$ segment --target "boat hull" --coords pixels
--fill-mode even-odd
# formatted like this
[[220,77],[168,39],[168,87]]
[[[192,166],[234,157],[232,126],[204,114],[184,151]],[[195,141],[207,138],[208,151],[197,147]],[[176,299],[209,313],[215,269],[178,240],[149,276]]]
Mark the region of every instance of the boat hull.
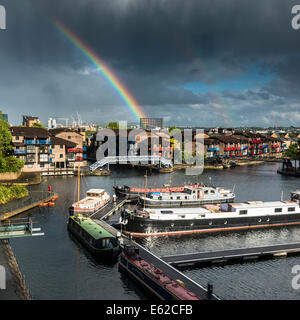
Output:
[[168,208],[173,207],[188,207],[195,206],[193,207],[209,204],[230,203],[234,201],[234,197],[230,198],[229,197],[227,198],[210,199],[204,200],[206,199],[200,200],[193,200],[189,201],[189,200],[184,201],[168,200],[157,200],[145,199],[147,200],[141,199],[139,200],[140,204],[146,207],[152,207],[159,208],[164,207]]
[[158,298],[162,300],[179,300],[177,297],[170,292],[166,290],[163,286],[159,284],[149,276],[142,270],[140,269],[132,263],[122,255],[121,255],[119,263],[120,272],[121,271],[125,273],[138,283],[143,286],[143,288],[147,289],[150,293],[154,295]]
[[127,197],[125,198],[132,199],[138,199],[138,198],[141,194],[142,193],[130,191],[129,189],[127,190],[123,188],[117,187],[113,187],[115,191],[116,196],[122,198]]
[[75,215],[81,214],[82,215],[87,217],[95,213],[96,213],[106,206],[107,204],[111,202],[111,200],[108,200],[100,206],[96,208],[90,209],[82,209],[74,208],[73,206],[69,207],[69,212],[70,216]]
[[134,216],[128,219],[128,223],[124,229],[125,233],[131,233],[135,236],[149,236],[153,235],[158,236],[182,234],[207,233],[211,232],[234,231],[258,228],[278,227],[292,225],[300,225],[300,214],[284,214],[286,215],[250,217],[223,218],[213,219],[206,218],[185,220],[156,220]]

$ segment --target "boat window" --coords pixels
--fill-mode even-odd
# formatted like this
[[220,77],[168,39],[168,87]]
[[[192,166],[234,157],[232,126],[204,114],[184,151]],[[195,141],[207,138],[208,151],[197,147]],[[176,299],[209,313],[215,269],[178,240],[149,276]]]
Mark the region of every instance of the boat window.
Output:
[[276,213],[282,212],[282,208],[275,208],[274,211]]
[[239,214],[247,214],[247,210],[241,210],[240,209]]
[[173,200],[173,197],[170,197],[171,200]]
[[178,217],[182,218],[185,218],[185,215],[181,215]]
[[211,194],[214,194],[216,192],[213,190],[211,190]]
[[161,210],[160,212],[163,214],[170,214],[174,212],[170,210],[169,210]]
[[208,190],[206,190],[205,189],[204,194],[208,194]]
[[159,195],[158,200],[162,200],[162,196],[160,196]]
[[289,207],[288,209],[288,213],[289,212],[295,211],[295,207]]
[[186,201],[188,198],[186,195],[185,197]]
[[180,196],[177,196],[177,200],[180,200]]

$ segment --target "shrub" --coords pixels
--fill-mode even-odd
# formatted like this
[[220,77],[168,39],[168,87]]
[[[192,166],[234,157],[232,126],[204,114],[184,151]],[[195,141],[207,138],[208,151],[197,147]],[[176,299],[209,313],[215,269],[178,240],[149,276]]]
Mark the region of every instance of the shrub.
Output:
[[12,186],[10,187],[0,186],[0,204],[4,204],[10,201],[22,198],[28,196],[29,193],[26,187],[22,186]]

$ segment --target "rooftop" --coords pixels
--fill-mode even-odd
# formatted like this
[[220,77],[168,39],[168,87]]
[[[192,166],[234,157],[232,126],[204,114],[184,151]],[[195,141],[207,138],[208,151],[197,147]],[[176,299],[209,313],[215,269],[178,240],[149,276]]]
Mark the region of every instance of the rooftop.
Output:
[[23,127],[13,126],[9,128],[11,131],[13,136],[22,136],[32,138],[36,137],[43,138],[48,138],[49,136],[48,130],[46,129],[34,127]]
[[230,205],[235,208],[258,208],[279,207],[283,207],[299,205],[296,202],[292,201],[272,201],[268,202],[258,201],[247,201],[249,202],[241,203],[231,203]]
[[114,238],[114,236],[106,230],[91,219],[89,218],[82,218],[80,222],[74,217],[69,217],[74,221],[87,232],[96,240],[103,238]]

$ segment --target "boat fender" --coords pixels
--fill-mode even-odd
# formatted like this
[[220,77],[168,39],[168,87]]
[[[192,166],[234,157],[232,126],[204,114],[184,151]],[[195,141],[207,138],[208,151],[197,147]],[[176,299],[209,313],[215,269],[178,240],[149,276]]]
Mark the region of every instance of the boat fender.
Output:
[[181,286],[184,288],[185,288],[185,283],[182,281],[178,279],[175,281]]

